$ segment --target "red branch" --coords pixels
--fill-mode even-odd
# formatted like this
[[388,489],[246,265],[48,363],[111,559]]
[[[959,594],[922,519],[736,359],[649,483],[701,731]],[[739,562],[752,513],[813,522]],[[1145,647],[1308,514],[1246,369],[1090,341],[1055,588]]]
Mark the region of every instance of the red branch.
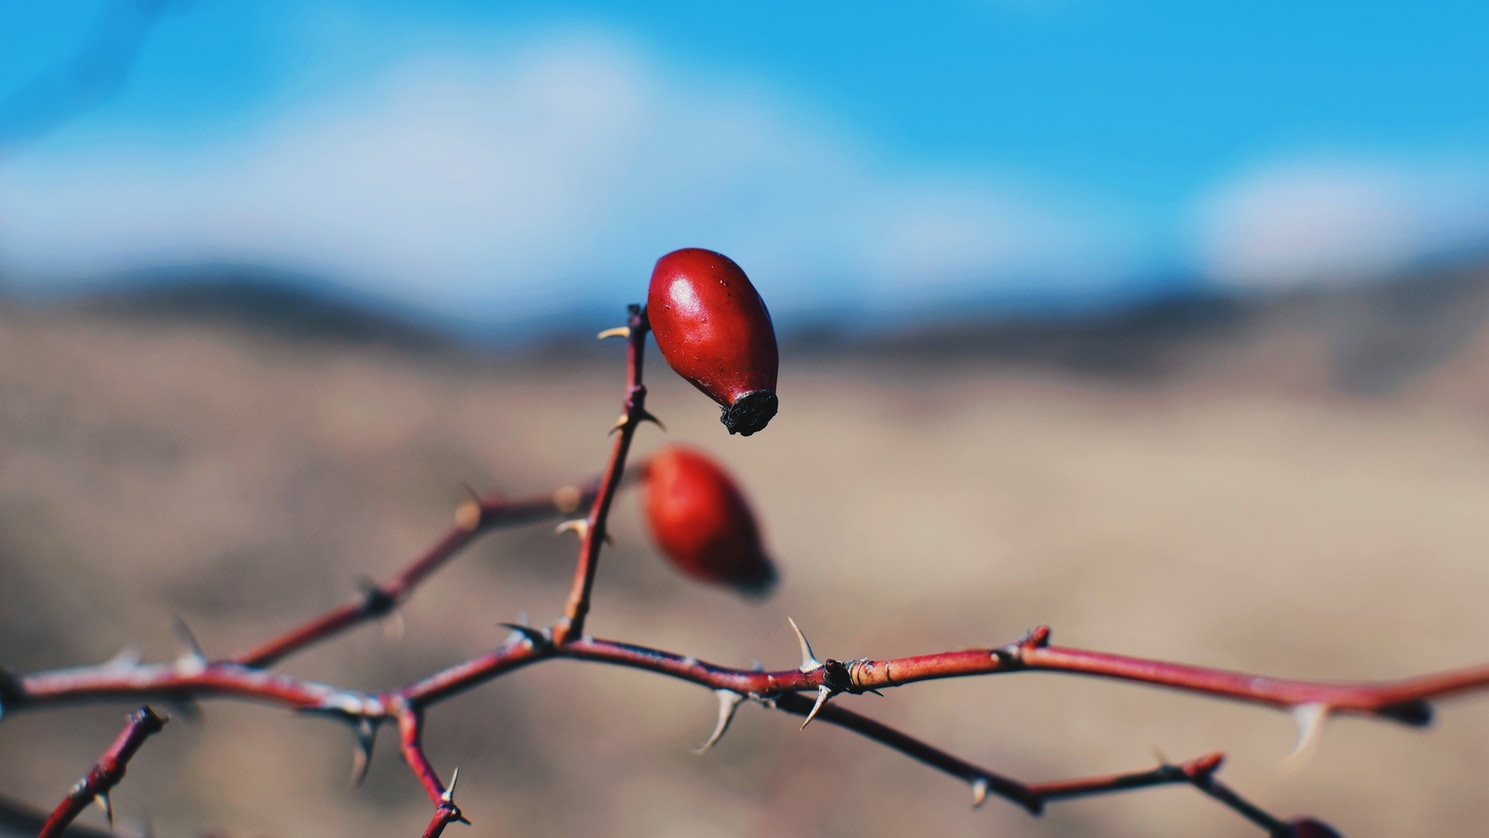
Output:
[[162,730],[167,720],[145,705],[130,715],[125,728],[86,776],[76,784],[66,797],[53,811],[39,833],[38,838],[53,838],[60,836],[90,802],[96,800],[101,801],[111,825],[113,820],[108,794],[124,777],[127,765],[148,737]]
[[595,499],[595,486],[566,487],[546,496],[507,501],[494,498],[473,499],[457,509],[455,524],[401,572],[383,584],[366,588],[356,602],[334,610],[256,648],[235,657],[234,661],[248,667],[268,667],[297,651],[365,621],[387,614],[408,597],[419,583],[483,533],[502,526],[513,526],[549,519],[572,512]]
[[[844,728],[970,784],[976,804],[992,793],[1037,814],[1052,801],[1172,783],[1190,783],[1275,835],[1288,835],[1301,823],[1320,835],[1315,821],[1285,823],[1249,803],[1213,778],[1221,762],[1220,754],[1143,771],[1031,785],[994,773],[829,700],[843,693],[856,694],[934,679],[1039,671],[1117,679],[1292,710],[1313,709],[1298,716],[1310,724],[1333,713],[1351,713],[1424,727],[1431,719],[1430,700],[1489,688],[1489,665],[1389,682],[1328,683],[1281,679],[1049,645],[1049,628],[1041,627],[1005,646],[891,659],[817,660],[803,637],[801,666],[773,672],[726,667],[643,646],[584,636],[611,503],[625,480],[625,461],[637,426],[654,418],[646,410],[641,366],[649,326],[644,309],[631,305],[626,327],[601,335],[622,334],[627,338],[627,390],[617,435],[602,479],[588,490],[568,486],[550,496],[512,501],[479,498],[459,507],[454,526],[388,582],[368,588],[358,600],[308,622],[252,650],[226,660],[207,661],[193,645],[175,662],[146,665],[124,656],[107,663],[17,676],[0,669],[0,714],[67,703],[121,697],[184,701],[200,698],[238,698],[324,715],[355,726],[363,767],[379,725],[389,721],[398,728],[401,754],[435,808],[424,834],[438,837],[449,823],[467,822],[454,800],[455,772],[446,788],[421,744],[422,715],[426,707],[529,665],[556,658],[605,663],[673,677],[715,690],[720,696],[720,721],[709,745],[721,735],[744,698]],[[575,524],[581,540],[574,578],[562,619],[547,631],[513,625],[514,637],[496,649],[396,689],[378,693],[350,690],[271,672],[267,668],[293,653],[397,607],[427,577],[483,532],[498,526],[527,523],[575,511],[590,503],[588,518]],[[117,784],[131,755],[164,721],[147,707],[135,714],[125,732],[51,817],[46,834],[56,834],[89,802]]]
[[[646,388],[643,383],[643,361],[646,338],[650,329],[645,310],[632,304],[624,332],[627,342],[627,391],[622,414],[611,432],[619,430],[596,498],[588,517],[579,531],[581,541],[574,579],[562,619],[554,629],[554,640],[562,645],[572,638],[583,636],[597,570],[600,551],[605,539],[608,514],[624,472],[626,458],[636,429],[644,421],[657,421],[645,409]],[[620,334],[622,330],[613,330],[600,335]]]

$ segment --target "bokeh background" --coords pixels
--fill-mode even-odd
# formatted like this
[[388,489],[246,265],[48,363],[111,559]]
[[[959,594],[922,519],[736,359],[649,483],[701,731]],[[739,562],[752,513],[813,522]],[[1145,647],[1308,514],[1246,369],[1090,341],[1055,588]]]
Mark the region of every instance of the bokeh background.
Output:
[[[752,604],[675,579],[649,549],[633,496],[621,500],[599,584],[593,631],[732,665],[794,666],[793,616],[824,655],[884,657],[1006,642],[1042,622],[1065,644],[1302,678],[1390,678],[1484,661],[1489,563],[1489,67],[1482,58],[1489,8],[1479,4],[1109,4],[1048,0],[718,8],[684,3],[262,2],[131,0],[36,4],[0,1],[0,667],[21,672],[102,661],[134,642],[153,660],[174,656],[172,614],[190,623],[209,654],[229,655],[349,598],[361,579],[387,576],[444,530],[465,489],[538,494],[596,473],[623,389],[621,347],[592,340],[640,298],[653,260],[677,246],[711,246],[742,263],[770,305],[783,344],[782,415],[760,436],[727,439],[710,404],[651,355],[652,405],[670,431],[642,430],[639,454],[672,440],[707,450],[735,471],[755,501],[784,577],[776,597]],[[1038,820],[995,800],[973,812],[963,785],[843,732],[748,707],[715,752],[693,756],[714,715],[708,692],[627,670],[555,662],[496,681],[431,711],[428,750],[437,767],[461,769],[461,803],[482,835],[1253,835],[1257,831],[1192,790],[1174,788],[1057,805]],[[1489,701],[1450,700],[1428,732],[1343,719],[1309,762],[1285,767],[1294,725],[1276,712],[1071,677],[1023,675],[908,686],[852,705],[976,762],[1030,780],[1128,770],[1223,749],[1223,778],[1276,814],[1314,813],[1354,835],[1480,835],[1488,818]],[[413,835],[429,817],[422,793],[385,740],[364,786],[346,788],[352,738],[340,727],[253,705],[213,701],[148,743],[114,800],[127,835]],[[500,643],[499,621],[554,618],[571,575],[573,544],[540,526],[491,535],[427,583],[394,623],[366,627],[286,663],[292,673],[369,690],[402,684]],[[0,722],[0,798],[50,808],[114,737],[128,704],[16,713]]]

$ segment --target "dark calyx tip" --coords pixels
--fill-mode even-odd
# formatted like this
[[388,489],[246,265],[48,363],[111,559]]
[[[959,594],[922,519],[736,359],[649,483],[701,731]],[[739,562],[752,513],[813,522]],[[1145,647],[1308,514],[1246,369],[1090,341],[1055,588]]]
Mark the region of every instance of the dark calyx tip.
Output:
[[1410,700],[1399,704],[1391,705],[1382,708],[1378,711],[1379,715],[1412,727],[1425,727],[1431,723],[1433,716],[1433,708],[1424,700]]
[[744,394],[737,398],[734,403],[723,408],[721,421],[731,434],[749,436],[763,429],[776,414],[778,410],[778,396],[771,390],[759,390]]
[[767,558],[753,573],[744,578],[737,579],[732,582],[733,589],[742,596],[750,600],[760,601],[769,597],[777,588],[779,577],[774,565]]

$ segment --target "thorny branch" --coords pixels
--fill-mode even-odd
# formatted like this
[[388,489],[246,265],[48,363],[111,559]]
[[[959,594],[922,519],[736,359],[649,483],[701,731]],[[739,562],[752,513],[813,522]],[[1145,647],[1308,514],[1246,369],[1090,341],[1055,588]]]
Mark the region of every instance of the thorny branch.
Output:
[[[584,629],[611,502],[624,484],[625,460],[637,426],[656,419],[646,411],[641,366],[648,327],[645,310],[632,305],[626,327],[601,334],[627,337],[627,390],[616,439],[601,481],[587,488],[566,487],[548,496],[513,501],[474,499],[458,508],[455,525],[390,581],[366,589],[357,601],[332,611],[254,649],[226,659],[207,660],[188,638],[186,652],[171,663],[144,664],[128,651],[103,664],[19,675],[0,670],[0,719],[12,712],[113,697],[181,702],[204,698],[238,698],[325,716],[349,724],[357,737],[358,775],[365,770],[378,728],[386,722],[397,728],[401,754],[435,808],[424,835],[437,836],[452,822],[468,823],[453,797],[457,770],[446,787],[421,744],[425,708],[528,665],[556,658],[605,663],[668,676],[709,688],[719,696],[719,722],[700,752],[718,741],[745,700],[847,729],[969,784],[976,806],[993,794],[1036,814],[1058,800],[1171,784],[1191,784],[1277,837],[1303,833],[1300,824],[1324,836],[1317,821],[1282,821],[1247,801],[1214,778],[1223,758],[1220,754],[1135,772],[1045,783],[1024,783],[979,766],[831,701],[843,693],[854,695],[934,679],[1041,671],[1123,680],[1293,711],[1307,739],[1332,714],[1356,714],[1421,727],[1431,722],[1430,701],[1489,687],[1489,665],[1389,682],[1328,683],[1281,679],[1049,645],[1050,630],[1043,626],[1006,645],[893,659],[818,659],[794,622],[802,660],[796,668],[774,671],[726,667],[645,646],[585,636]],[[575,511],[590,503],[588,517],[565,526],[580,533],[579,561],[563,617],[548,630],[509,624],[511,637],[492,651],[383,693],[351,690],[270,671],[270,667],[290,654],[394,609],[429,575],[482,533],[499,526],[531,522]],[[99,764],[102,785],[75,790],[67,800],[85,803],[117,782],[128,756],[151,731],[148,719],[132,725]]]
[[626,327],[601,333],[602,338],[610,335],[625,336],[627,343],[627,386],[623,412],[612,429],[612,433],[618,432],[600,489],[587,519],[575,524],[581,543],[572,590],[562,619],[554,630],[554,639],[561,644],[572,637],[583,637],[601,548],[605,540],[609,510],[620,484],[630,446],[636,430],[643,421],[657,421],[645,408],[646,389],[642,381],[644,351],[650,328],[646,313],[640,306],[631,305]]
[[38,834],[38,838],[55,838],[62,835],[67,828],[90,803],[96,801],[102,806],[110,824],[114,822],[109,792],[123,779],[127,765],[147,738],[162,730],[167,720],[146,705],[130,715],[125,728],[86,776],[80,780],[51,814]]

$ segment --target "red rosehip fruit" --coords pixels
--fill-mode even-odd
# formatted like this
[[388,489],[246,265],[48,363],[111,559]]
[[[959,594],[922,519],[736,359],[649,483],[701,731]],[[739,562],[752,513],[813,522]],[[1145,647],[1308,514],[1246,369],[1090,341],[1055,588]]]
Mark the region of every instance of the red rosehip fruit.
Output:
[[675,371],[723,407],[721,420],[731,434],[748,436],[764,428],[778,410],[777,383],[779,355],[771,318],[761,298],[741,268],[726,256],[706,249],[690,248],[671,252],[658,260],[649,284],[647,309],[650,325],[664,359]]
[[774,565],[764,551],[759,528],[747,501],[732,478],[710,458],[690,449],[670,447],[653,454],[643,468],[643,511],[653,539],[659,550],[679,571],[699,581],[724,586],[751,597],[768,595],[776,580]]

